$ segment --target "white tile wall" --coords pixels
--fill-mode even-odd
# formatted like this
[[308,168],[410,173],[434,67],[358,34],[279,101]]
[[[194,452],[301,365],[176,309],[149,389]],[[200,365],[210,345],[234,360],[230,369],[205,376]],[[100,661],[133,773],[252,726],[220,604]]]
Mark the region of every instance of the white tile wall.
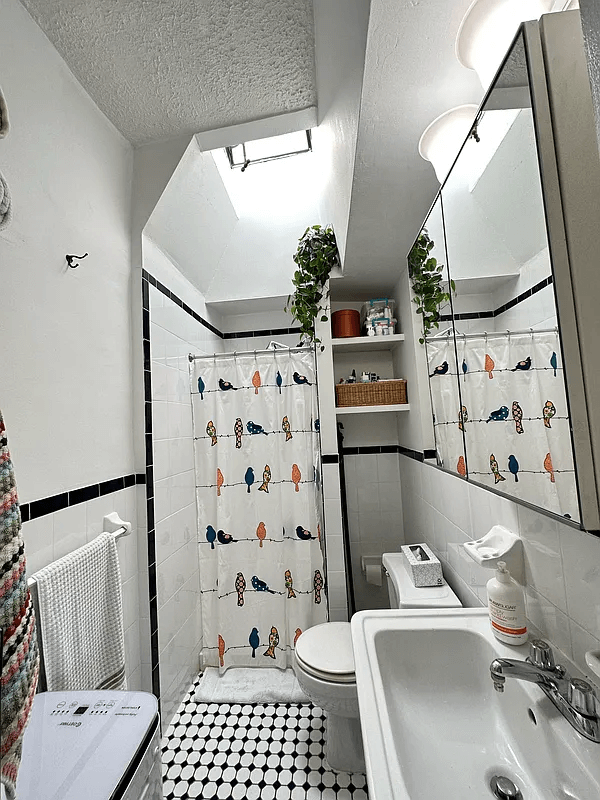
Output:
[[325,522],[325,534],[327,565],[327,579],[329,612],[331,621],[344,621],[348,619],[348,609],[346,591],[346,567],[343,542],[341,509],[339,468],[337,464],[322,464]]
[[385,552],[397,551],[404,540],[402,502],[405,487],[400,488],[399,467],[399,456],[395,453],[351,455],[344,457],[352,566],[352,576],[357,610],[389,607],[387,585],[384,577],[381,588],[367,583],[361,569],[361,556],[373,555],[379,557]]
[[[188,353],[209,354],[222,351],[222,340],[195,320],[154,287],[150,286],[150,319],[154,464],[155,526],[161,702],[163,725],[168,725],[186,690],[198,673],[201,644],[201,620],[193,439]],[[150,660],[143,668],[146,674],[150,667]]]
[[466,541],[478,538],[494,524],[501,523],[521,537],[523,542],[527,616],[531,624],[593,680],[586,667],[584,656],[587,650],[600,648],[600,539],[475,486],[426,464],[400,455],[400,477],[402,486],[404,525],[407,542],[427,542],[443,563],[446,578],[465,605],[475,606],[487,603],[485,586],[492,574],[491,570],[477,566],[467,555],[461,545]]
[[132,522],[132,533],[117,542],[123,599],[123,614],[125,633],[126,673],[129,689],[142,689],[140,630],[141,609],[147,608],[147,589],[145,597],[145,607],[139,589],[138,550],[139,538],[145,534],[137,526],[137,502],[138,490],[144,487],[133,486],[126,489],[76,505],[30,521],[23,523],[23,534],[26,550],[28,576],[57,559],[92,540],[102,531],[102,521],[105,514],[115,511],[125,520]]

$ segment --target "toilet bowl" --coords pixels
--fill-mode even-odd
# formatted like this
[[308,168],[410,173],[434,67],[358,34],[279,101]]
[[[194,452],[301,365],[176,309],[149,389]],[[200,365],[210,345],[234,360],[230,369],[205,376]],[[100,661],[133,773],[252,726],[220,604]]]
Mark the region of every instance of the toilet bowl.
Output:
[[296,642],[293,667],[300,686],[312,701],[326,712],[327,726],[325,736],[326,740],[325,755],[331,769],[347,772],[364,772],[365,768],[353,656],[350,623],[344,622],[328,622],[310,628],[303,632]]
[[[310,628],[303,632],[297,640],[293,663],[293,669],[302,688],[314,703],[326,712],[327,725],[326,734],[326,759],[332,769],[347,772],[365,771],[365,767],[353,655],[350,622],[328,622]],[[446,583],[441,586],[419,588],[414,585],[406,567],[403,553],[389,553],[383,555],[382,559],[386,574],[391,608],[438,608],[461,607],[460,601]]]

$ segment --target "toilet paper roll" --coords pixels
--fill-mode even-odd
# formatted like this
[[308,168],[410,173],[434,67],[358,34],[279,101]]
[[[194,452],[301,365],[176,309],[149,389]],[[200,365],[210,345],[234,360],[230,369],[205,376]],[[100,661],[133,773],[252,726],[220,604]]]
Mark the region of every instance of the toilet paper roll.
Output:
[[373,585],[380,587],[382,586],[382,573],[381,564],[367,564],[364,571],[366,582]]

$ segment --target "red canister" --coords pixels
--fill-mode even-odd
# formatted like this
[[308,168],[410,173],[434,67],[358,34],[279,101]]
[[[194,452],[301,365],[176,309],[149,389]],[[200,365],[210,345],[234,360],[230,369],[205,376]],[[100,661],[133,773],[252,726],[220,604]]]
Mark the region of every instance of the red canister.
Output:
[[332,314],[332,332],[333,338],[341,338],[356,337],[360,336],[360,315],[359,311],[351,309],[347,309],[337,311]]

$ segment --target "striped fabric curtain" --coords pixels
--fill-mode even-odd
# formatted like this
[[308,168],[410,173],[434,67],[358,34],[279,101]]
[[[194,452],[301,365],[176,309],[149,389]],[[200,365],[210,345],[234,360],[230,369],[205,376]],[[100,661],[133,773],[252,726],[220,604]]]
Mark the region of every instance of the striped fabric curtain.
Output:
[[21,530],[21,520],[15,478],[2,415],[0,411],[0,628],[2,632],[1,652],[0,713],[2,724],[0,734],[0,779],[5,788],[8,800],[13,800],[21,756],[22,738],[36,690],[39,670],[39,658],[35,634],[35,617],[33,605],[27,585],[24,546]]

